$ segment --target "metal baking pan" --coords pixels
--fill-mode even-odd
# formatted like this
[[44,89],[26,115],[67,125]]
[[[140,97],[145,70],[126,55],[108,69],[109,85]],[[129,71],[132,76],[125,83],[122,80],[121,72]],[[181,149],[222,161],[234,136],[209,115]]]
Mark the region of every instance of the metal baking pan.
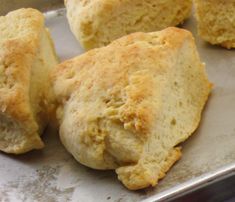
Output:
[[[17,156],[0,153],[0,201],[10,201],[63,202],[67,201],[78,202],[128,202],[141,201],[148,202],[165,200],[174,198],[187,192],[208,184],[222,177],[233,174],[235,167],[235,73],[235,54],[234,50],[228,50],[206,44],[197,36],[196,29],[196,23],[193,16],[182,26],[194,34],[199,51],[202,59],[206,64],[208,74],[210,79],[214,84],[214,88],[204,112],[200,126],[193,136],[189,140],[182,144],[183,148],[183,156],[181,160],[176,163],[163,180],[160,181],[157,187],[134,192],[126,190],[117,179],[114,172],[108,171],[96,171],[85,167],[76,162],[71,155],[66,152],[59,140],[57,132],[50,129],[49,128],[43,136],[46,146],[43,150],[30,152],[26,154]],[[62,0],[0,0],[0,14],[3,15],[10,11],[20,7],[33,7],[45,11],[46,23],[52,34],[58,55],[62,61],[82,53],[83,51],[70,31],[65,15],[65,11]]]

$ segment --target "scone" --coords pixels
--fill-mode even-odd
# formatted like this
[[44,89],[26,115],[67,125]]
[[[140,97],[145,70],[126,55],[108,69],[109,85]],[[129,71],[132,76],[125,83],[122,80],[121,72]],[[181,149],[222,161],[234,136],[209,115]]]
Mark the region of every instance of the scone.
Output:
[[5,16],[0,17],[0,150],[9,153],[13,153],[17,154],[26,152],[33,149],[41,149],[44,145],[40,136],[48,121],[49,116],[53,109],[52,99],[53,100],[52,88],[50,90],[49,77],[49,72],[57,63],[57,58],[55,54],[53,43],[48,32],[44,26],[44,17],[40,12],[34,9],[20,9],[9,13]]
[[60,138],[65,147],[80,163],[95,169],[116,169],[119,179],[128,189],[135,190],[150,186],[155,186],[175,162],[180,158],[181,154],[179,143],[187,139],[197,128],[201,118],[201,114],[211,89],[211,85],[207,78],[204,66],[199,57],[191,33],[185,30],[176,28],[168,28],[162,31],[150,33],[135,33],[116,40],[106,47],[91,50],[84,54],[64,62],[54,69],[52,75],[53,87],[58,104],[57,116],[60,123]]
[[196,13],[196,17],[198,22],[198,31],[200,36],[206,41],[214,45],[220,45],[224,47],[229,49],[231,48],[235,48],[235,0],[195,0]]
[[67,9],[67,18],[73,33],[85,49],[89,49],[103,46],[118,38],[131,33],[139,31],[144,32],[151,32],[161,30],[170,26],[175,26],[183,22],[190,14],[192,6],[192,0],[122,0],[124,1],[116,0],[65,0],[65,5]]

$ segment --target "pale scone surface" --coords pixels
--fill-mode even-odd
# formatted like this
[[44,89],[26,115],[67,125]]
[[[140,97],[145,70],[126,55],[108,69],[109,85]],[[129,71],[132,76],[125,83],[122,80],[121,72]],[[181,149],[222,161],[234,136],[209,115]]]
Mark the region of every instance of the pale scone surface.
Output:
[[235,48],[235,0],[195,0],[196,10],[196,15],[198,23],[198,31],[200,36],[205,40],[211,43],[211,44],[215,44],[220,45],[229,49],[231,48]]
[[85,0],[66,0],[65,5],[67,9],[67,17],[72,31],[82,46],[86,49],[101,47],[108,44],[112,41],[125,35],[135,32],[151,32],[160,30],[170,26],[175,26],[183,22],[190,15],[192,6],[192,0],[152,0]]
[[162,31],[151,33],[135,33],[116,40],[106,47],[91,50],[82,55],[62,63],[54,71],[52,76],[54,91],[59,105],[57,116],[60,122],[60,137],[67,150],[81,163],[94,169],[116,169],[119,178],[127,188],[134,190],[156,185],[159,179],[163,178],[168,169],[180,158],[181,154],[178,144],[188,138],[198,126],[202,110],[210,92],[211,86],[206,76],[204,66],[199,59],[192,35],[187,31],[176,28],[168,28]]
[[[42,148],[44,144],[41,140],[39,135],[45,126],[47,118],[41,116],[45,116],[46,106],[41,102],[47,102],[45,98],[51,96],[46,94],[50,92],[45,92],[45,84],[39,85],[47,80],[48,83],[48,67],[56,64],[56,57],[53,51],[53,45],[50,39],[49,34],[44,27],[44,17],[40,12],[34,9],[20,9],[9,13],[5,16],[0,16],[0,150],[10,153],[23,153],[32,149],[37,149]],[[42,52],[44,48],[46,52]],[[48,57],[48,61],[46,61],[46,57]],[[48,84],[46,84],[48,89]],[[40,104],[42,108],[39,107]]]

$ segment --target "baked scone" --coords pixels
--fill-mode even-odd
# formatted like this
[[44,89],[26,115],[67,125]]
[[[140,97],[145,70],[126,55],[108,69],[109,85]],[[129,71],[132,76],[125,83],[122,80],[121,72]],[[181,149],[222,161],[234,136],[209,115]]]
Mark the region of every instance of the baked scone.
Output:
[[179,143],[187,139],[195,130],[198,126],[203,108],[208,98],[212,84],[208,81],[204,66],[199,57],[191,33],[185,30],[176,28],[168,28],[162,31],[150,33],[134,33],[116,40],[106,47],[91,50],[84,54],[64,62],[53,70],[52,77],[54,93],[58,102],[57,116],[60,123],[60,138],[65,147],[80,163],[95,169],[116,169],[119,178],[128,189],[135,190],[156,185],[159,179],[163,178],[165,174],[181,155]]
[[175,26],[183,22],[190,15],[192,6],[192,0],[121,0],[65,0],[65,5],[67,9],[67,17],[72,31],[82,46],[86,49],[101,47],[108,44],[115,39],[131,33],[140,31],[143,32],[151,32],[161,30],[170,26]]
[[235,0],[195,0],[196,14],[198,25],[198,32],[201,37],[206,41],[214,45],[220,45],[224,47],[229,49],[231,48],[235,48]]
[[43,14],[36,10],[31,8],[15,10],[9,13],[5,16],[0,16],[0,150],[9,153],[13,153],[17,154],[26,152],[33,149],[41,149],[44,145],[40,137],[40,135],[46,125],[53,106],[51,101],[53,100],[52,89],[50,91],[49,76],[49,72],[57,63],[57,58],[55,54],[53,43],[48,32],[44,26],[44,19]]

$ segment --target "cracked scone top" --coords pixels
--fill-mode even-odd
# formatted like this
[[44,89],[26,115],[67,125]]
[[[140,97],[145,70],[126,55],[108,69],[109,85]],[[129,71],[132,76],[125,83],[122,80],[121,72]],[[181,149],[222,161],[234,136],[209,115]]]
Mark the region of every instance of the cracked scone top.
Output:
[[48,121],[49,115],[52,109],[51,101],[53,96],[48,82],[50,69],[57,64],[57,58],[55,54],[53,45],[49,33],[44,26],[44,19],[43,14],[36,10],[31,8],[15,10],[9,13],[5,16],[0,16],[0,150],[9,153],[13,153],[17,154],[26,152],[33,149],[41,149],[44,145],[40,136]]
[[183,22],[190,15],[192,6],[192,0],[65,0],[65,4],[67,11],[67,16],[70,27],[73,33],[79,41],[83,48],[88,49],[99,47],[109,44],[112,41],[118,38],[131,33],[140,31],[143,32],[151,32],[161,30],[170,26],[175,26]]
[[211,85],[207,78],[204,67],[199,58],[191,33],[185,30],[174,28],[168,28],[162,31],[151,33],[135,33],[116,40],[106,47],[91,50],[84,54],[64,62],[54,69],[52,76],[53,87],[59,106],[56,113],[60,123],[60,138],[67,150],[81,163],[95,169],[116,169],[119,178],[127,188],[134,190],[156,185],[159,179],[163,178],[165,174],[181,155],[180,149],[177,145],[188,138],[198,126],[202,111],[211,89]]

